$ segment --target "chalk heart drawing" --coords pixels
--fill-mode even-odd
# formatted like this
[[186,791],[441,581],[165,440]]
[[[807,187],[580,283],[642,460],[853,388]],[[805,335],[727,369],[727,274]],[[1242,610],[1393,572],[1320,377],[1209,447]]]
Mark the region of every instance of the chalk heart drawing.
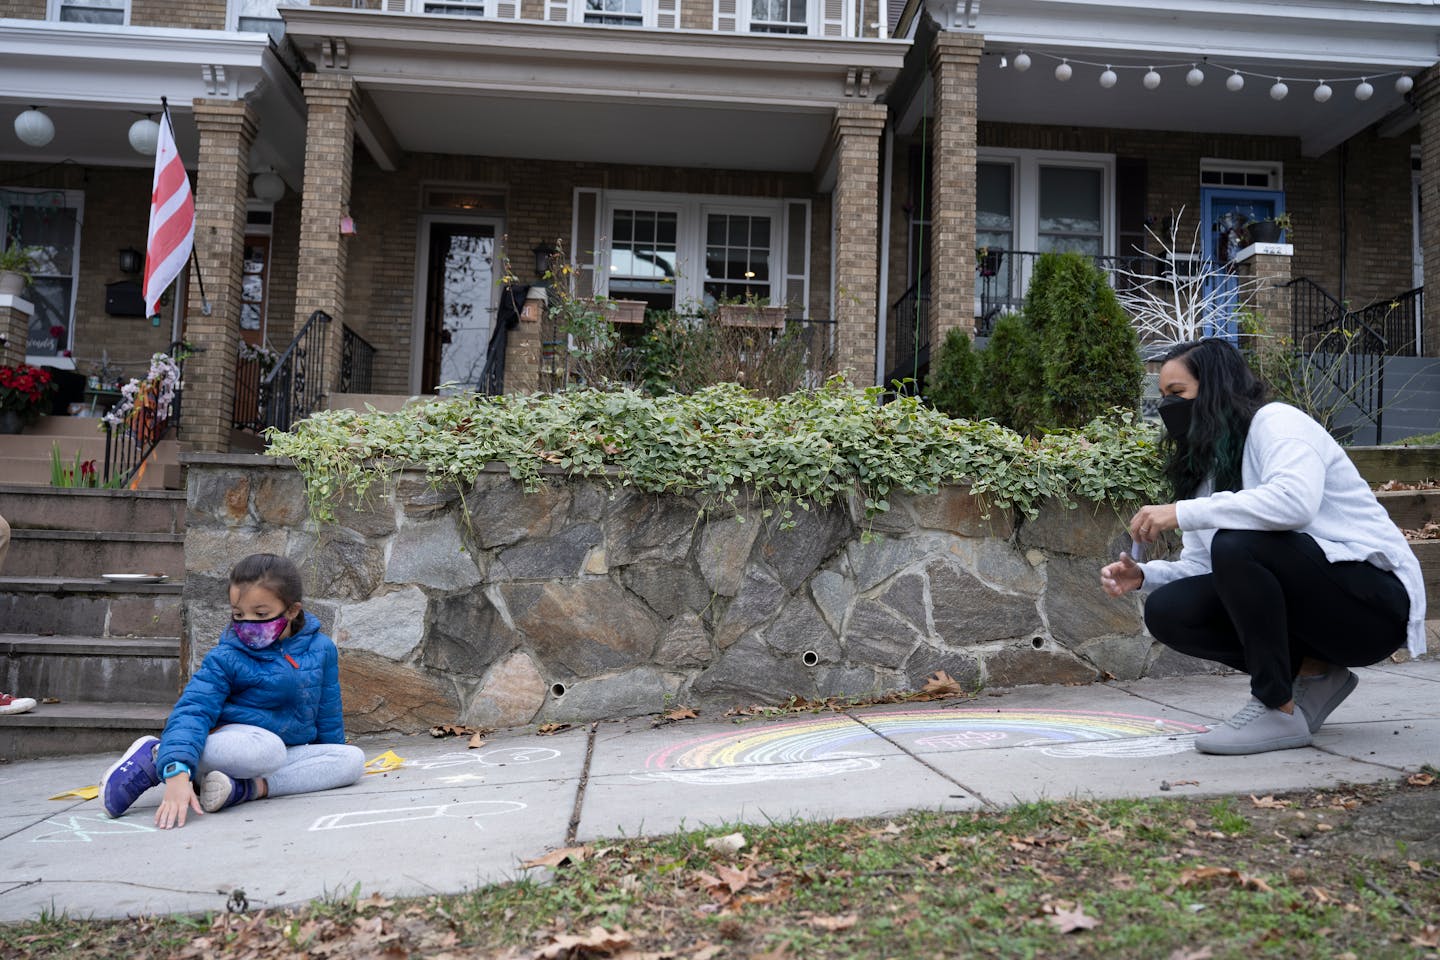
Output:
[[525,809],[528,805],[517,801],[462,801],[449,803],[354,811],[320,816],[308,830],[313,831],[336,830],[443,819],[472,820],[477,828],[483,829],[477,818],[515,813]]
[[1063,759],[1156,757],[1189,750],[1193,736],[1205,727],[1168,719],[1114,712],[988,708],[959,708],[927,710],[899,710],[788,721],[737,734],[727,731],[672,745],[647,756],[644,770],[631,774],[638,779],[705,785],[729,785],[838,776],[879,767],[880,759],[855,748],[874,747],[888,741],[919,750],[962,750],[1025,746],[1039,747],[1048,755]]
[[481,766],[492,767],[538,763],[560,758],[560,751],[551,748],[529,747],[506,747],[483,751],[445,753],[435,757],[406,761],[405,766],[417,769],[430,770],[477,764]]
[[93,837],[100,836],[156,832],[157,828],[139,822],[115,820],[105,817],[96,817],[81,815],[72,815],[67,817],[52,819],[46,824],[60,828],[47,833],[38,835],[32,841],[37,843],[76,842],[93,842]]

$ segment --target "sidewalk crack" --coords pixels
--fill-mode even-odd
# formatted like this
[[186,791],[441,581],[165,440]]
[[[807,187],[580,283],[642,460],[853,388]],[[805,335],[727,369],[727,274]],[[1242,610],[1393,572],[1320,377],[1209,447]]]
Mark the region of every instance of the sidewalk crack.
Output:
[[575,845],[582,814],[583,803],[591,767],[598,723],[596,720],[591,724],[588,732],[586,753],[577,787],[575,800],[567,830],[565,845],[570,847]]
[[863,726],[873,734],[896,748],[913,760],[943,779],[953,784],[978,800],[985,806],[993,810],[1001,809],[1000,805],[989,799],[978,790],[949,775],[902,744],[889,737],[883,732],[865,722],[861,717],[844,710],[847,717]]

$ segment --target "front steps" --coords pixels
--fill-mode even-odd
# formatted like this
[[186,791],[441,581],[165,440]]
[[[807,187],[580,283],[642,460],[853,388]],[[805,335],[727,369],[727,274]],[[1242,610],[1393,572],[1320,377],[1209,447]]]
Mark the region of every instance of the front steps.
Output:
[[[96,417],[43,416],[19,435],[0,435],[0,484],[50,485],[53,449],[58,445],[62,462],[67,466],[72,466],[77,453],[81,461],[94,460],[97,469],[103,469],[105,454],[105,435],[102,421]],[[179,462],[179,446],[173,435],[158,444],[140,480],[140,489],[180,489],[183,485],[183,475]]]
[[[11,546],[0,576],[0,690],[42,701],[31,713],[0,717],[0,758],[13,759],[122,750],[139,735],[159,733],[179,692],[185,495],[182,491],[111,491],[0,484],[0,512],[12,526]],[[165,574],[169,579],[160,583],[118,583],[102,578],[105,573]]]

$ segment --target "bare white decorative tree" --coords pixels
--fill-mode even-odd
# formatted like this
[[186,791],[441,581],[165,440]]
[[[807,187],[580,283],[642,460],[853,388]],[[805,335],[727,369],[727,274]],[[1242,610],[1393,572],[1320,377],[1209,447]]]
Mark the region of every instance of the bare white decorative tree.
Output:
[[1263,283],[1263,278],[1240,279],[1223,264],[1204,259],[1200,241],[1201,224],[1197,222],[1187,250],[1181,251],[1180,225],[1184,211],[1183,207],[1172,219],[1168,238],[1162,237],[1147,225],[1147,232],[1161,248],[1161,252],[1140,251],[1141,259],[1126,266],[1117,264],[1115,281],[1117,298],[1130,316],[1143,347],[1162,348],[1199,339],[1226,327],[1235,310],[1245,307]]

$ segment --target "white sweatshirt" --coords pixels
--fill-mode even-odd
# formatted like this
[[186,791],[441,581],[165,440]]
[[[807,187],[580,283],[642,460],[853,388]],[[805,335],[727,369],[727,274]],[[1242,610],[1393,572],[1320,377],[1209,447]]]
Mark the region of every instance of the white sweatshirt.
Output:
[[1409,594],[1408,649],[1417,656],[1425,651],[1425,590],[1419,562],[1405,539],[1342,448],[1322,426],[1300,410],[1282,403],[1269,403],[1254,414],[1242,459],[1242,490],[1213,492],[1210,479],[1202,485],[1197,498],[1177,502],[1175,511],[1182,534],[1182,550],[1178,560],[1143,562],[1145,591],[1178,579],[1211,572],[1210,544],[1218,529],[1277,531],[1292,530],[1312,536],[1330,562],[1365,561],[1396,574]]

